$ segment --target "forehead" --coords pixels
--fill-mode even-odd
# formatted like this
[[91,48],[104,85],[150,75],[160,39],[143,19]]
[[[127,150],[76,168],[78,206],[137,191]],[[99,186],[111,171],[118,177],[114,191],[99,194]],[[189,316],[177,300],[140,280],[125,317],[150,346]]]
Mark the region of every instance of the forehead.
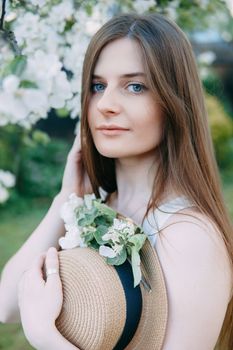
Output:
[[111,75],[123,73],[128,73],[132,71],[137,71],[144,72],[143,56],[139,44],[135,40],[127,38],[122,38],[113,41],[106,45],[102,50],[100,54],[94,69],[94,74],[98,75],[102,75],[106,74]]

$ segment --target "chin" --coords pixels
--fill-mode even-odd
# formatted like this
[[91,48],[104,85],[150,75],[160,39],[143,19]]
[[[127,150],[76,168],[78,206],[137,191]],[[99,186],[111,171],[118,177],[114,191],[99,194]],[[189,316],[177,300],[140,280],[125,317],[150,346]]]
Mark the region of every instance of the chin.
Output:
[[104,148],[102,144],[102,146],[98,145],[98,147],[96,146],[97,151],[103,156],[109,158],[120,158],[130,156],[129,152],[126,152],[128,151],[124,149],[124,151],[118,146],[119,147],[114,147],[104,146]]

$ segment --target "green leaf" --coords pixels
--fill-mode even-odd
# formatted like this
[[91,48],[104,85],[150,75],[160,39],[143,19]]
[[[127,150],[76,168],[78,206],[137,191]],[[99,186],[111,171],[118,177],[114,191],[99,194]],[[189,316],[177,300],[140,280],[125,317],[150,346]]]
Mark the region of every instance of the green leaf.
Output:
[[19,85],[20,88],[30,89],[28,88],[34,89],[38,89],[38,85],[34,82],[27,80],[22,80]]
[[90,213],[92,214],[84,214],[86,215],[82,218],[78,220],[78,225],[83,227],[88,226],[90,226],[92,223],[93,225],[93,223],[95,219],[95,213]]
[[25,69],[27,64],[27,60],[26,56],[20,55],[22,56],[16,56],[6,67],[3,73],[4,77],[5,76],[12,74],[13,74],[19,77],[21,76]]
[[61,109],[56,109],[56,113],[59,118],[65,118],[69,116],[69,111],[65,108],[59,108]]
[[88,247],[89,246],[95,250],[97,250],[98,252],[99,248],[99,244],[96,242],[97,241],[93,239],[92,241],[88,243]]
[[34,130],[36,131],[33,131],[32,135],[32,139],[38,144],[46,145],[50,142],[50,138],[48,134],[44,132],[39,130]]
[[123,248],[120,254],[119,254],[114,258],[106,258],[106,262],[111,265],[119,265],[123,264],[126,261],[127,257],[126,249],[124,248]]
[[102,226],[98,226],[94,234],[94,236],[99,245],[107,244],[106,243],[106,241],[104,241],[103,242],[102,237],[106,232],[107,234],[108,228],[107,226],[100,225]]
[[86,244],[92,241],[94,237],[94,233],[90,231],[88,231],[86,232],[81,234],[81,237],[83,237]]
[[102,215],[98,216],[97,216],[94,221],[97,226],[104,225],[104,226],[109,225],[108,219],[107,221],[106,218]]
[[144,233],[142,234],[138,234],[134,235],[128,239],[128,243],[129,242],[134,244],[134,247],[131,249],[135,248],[138,253],[140,249],[141,249],[144,244],[147,237]]
[[94,205],[102,215],[106,215],[108,217],[113,220],[116,216],[117,213],[111,208],[106,205],[102,203],[100,203],[96,201],[94,201]]
[[134,246],[131,250],[131,263],[133,272],[134,280],[134,287],[135,287],[140,283],[141,279],[140,261],[140,256],[136,248]]

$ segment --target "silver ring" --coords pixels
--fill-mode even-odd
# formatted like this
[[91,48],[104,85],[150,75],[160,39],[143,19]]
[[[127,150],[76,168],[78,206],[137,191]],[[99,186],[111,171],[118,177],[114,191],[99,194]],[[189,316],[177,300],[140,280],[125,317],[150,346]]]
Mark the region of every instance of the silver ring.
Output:
[[46,269],[46,275],[47,277],[52,274],[58,274],[58,270],[55,268],[50,268]]

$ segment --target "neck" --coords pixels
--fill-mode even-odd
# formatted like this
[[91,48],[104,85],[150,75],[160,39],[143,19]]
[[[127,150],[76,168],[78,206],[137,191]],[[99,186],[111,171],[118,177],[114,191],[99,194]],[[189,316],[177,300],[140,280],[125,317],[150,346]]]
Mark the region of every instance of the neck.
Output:
[[135,218],[144,216],[148,203],[152,193],[154,181],[157,170],[157,162],[154,153],[132,158],[117,159],[115,164],[116,166],[117,191],[110,197],[110,204],[114,209],[123,214]]

